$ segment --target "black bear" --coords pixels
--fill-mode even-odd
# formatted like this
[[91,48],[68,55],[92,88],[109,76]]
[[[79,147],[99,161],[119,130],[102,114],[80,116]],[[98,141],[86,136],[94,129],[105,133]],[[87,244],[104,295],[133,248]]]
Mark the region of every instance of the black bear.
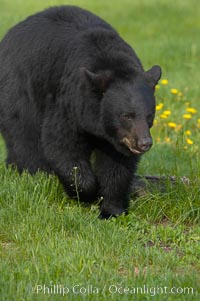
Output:
[[[50,8],[29,17],[11,29],[0,43],[0,130],[5,140],[7,149],[7,164],[15,165],[19,171],[27,170],[32,174],[39,170],[55,173],[62,183],[68,195],[73,198],[79,197],[81,201],[90,202],[101,197],[101,217],[106,218],[119,215],[128,210],[130,189],[140,156],[151,147],[152,143],[150,132],[155,112],[155,101],[154,94],[155,86],[161,75],[161,67],[155,66],[145,72],[137,56],[133,50],[110,25],[95,15],[83,9],[72,6],[63,6]],[[95,162],[91,165],[91,156],[95,152]]]

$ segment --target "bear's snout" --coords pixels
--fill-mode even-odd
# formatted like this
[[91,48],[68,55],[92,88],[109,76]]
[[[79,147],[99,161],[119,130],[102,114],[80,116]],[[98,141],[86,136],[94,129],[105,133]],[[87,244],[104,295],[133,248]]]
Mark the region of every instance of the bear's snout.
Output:
[[120,141],[125,145],[126,145],[133,154],[141,154],[149,150],[151,147],[153,143],[152,144],[152,139],[151,137],[145,138],[139,139],[141,140],[136,141],[133,139],[126,137],[125,137]]
[[140,139],[137,143],[138,148],[142,151],[144,152],[148,151],[151,147],[153,143],[152,140],[152,139],[153,138],[150,137],[146,138]]

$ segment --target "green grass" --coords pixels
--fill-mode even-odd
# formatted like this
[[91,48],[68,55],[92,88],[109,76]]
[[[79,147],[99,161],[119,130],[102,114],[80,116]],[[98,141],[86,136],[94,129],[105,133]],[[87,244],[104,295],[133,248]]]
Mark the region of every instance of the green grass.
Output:
[[[189,121],[182,118],[187,102],[191,102],[189,106],[198,109],[200,94],[199,90],[200,32],[200,7],[198,0],[164,0],[82,1],[44,1],[0,0],[0,38],[4,35],[9,28],[30,14],[51,5],[65,3],[80,5],[98,14],[112,24],[135,49],[146,69],[155,64],[161,64],[163,71],[163,78],[169,79],[169,85],[160,87],[157,93],[158,103],[164,103],[163,109],[157,112],[157,122],[152,131],[155,143],[151,151],[144,156],[139,168],[138,174],[166,175],[174,175],[178,177],[178,183],[174,187],[167,183],[167,190],[164,194],[156,191],[132,201],[129,215],[106,221],[98,220],[98,205],[86,207],[68,199],[56,177],[40,173],[32,177],[25,173],[20,177],[16,171],[6,168],[4,162],[6,154],[3,141],[0,137],[0,301],[27,300],[134,300],[199,300],[200,246],[200,229],[199,225],[200,215],[200,190],[199,129],[196,124],[200,116],[198,111]],[[67,295],[48,293],[48,288],[53,290],[53,285],[58,285],[58,293],[61,285],[70,291]],[[183,125],[179,131],[168,128],[168,120]],[[184,94],[180,99],[170,93],[170,88],[176,88]],[[173,113],[166,120],[160,118],[160,114],[167,109]],[[192,146],[186,143],[186,130],[191,130]],[[188,186],[180,181],[179,176],[186,176],[191,180]],[[146,287],[146,293],[134,294],[134,288]],[[37,285],[46,285],[46,294],[41,291],[37,293]],[[178,293],[168,293],[173,287],[178,288]],[[188,293],[187,288],[193,288],[193,292]],[[79,287],[83,293],[76,294]],[[120,289],[114,294],[116,286]],[[158,292],[153,298],[155,288]],[[89,292],[85,292],[89,284]],[[90,285],[94,288],[92,294]],[[168,294],[164,292],[166,286]],[[166,142],[167,137],[171,140]]]

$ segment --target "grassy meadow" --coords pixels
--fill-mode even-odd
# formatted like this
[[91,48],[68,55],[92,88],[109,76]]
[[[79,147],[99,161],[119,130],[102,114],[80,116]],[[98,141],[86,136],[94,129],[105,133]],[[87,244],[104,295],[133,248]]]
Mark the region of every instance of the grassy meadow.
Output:
[[[152,133],[154,140],[153,148],[143,157],[138,171],[138,175],[177,176],[177,182],[174,186],[167,182],[165,192],[153,191],[136,199],[132,197],[129,215],[104,221],[98,219],[99,210],[96,204],[86,207],[68,198],[56,177],[40,173],[32,177],[26,173],[21,176],[15,171],[6,168],[4,161],[6,156],[5,144],[0,136],[0,301],[83,300],[199,300],[200,282],[200,144],[200,111],[199,107],[200,95],[199,83],[200,79],[200,6],[198,0],[122,0],[99,1],[89,0],[65,1],[51,0],[0,0],[0,39],[9,28],[27,16],[47,7],[60,4],[74,4],[88,9],[97,14],[113,25],[121,35],[135,50],[142,62],[145,70],[156,64],[162,65],[163,75],[156,89],[157,101],[157,111]],[[189,183],[182,183],[180,176],[189,178]]]

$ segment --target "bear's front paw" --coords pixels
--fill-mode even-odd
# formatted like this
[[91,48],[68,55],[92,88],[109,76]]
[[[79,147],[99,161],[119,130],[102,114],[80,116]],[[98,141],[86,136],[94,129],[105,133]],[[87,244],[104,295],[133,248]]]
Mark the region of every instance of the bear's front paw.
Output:
[[123,214],[123,213],[127,214],[127,209],[122,208],[110,207],[108,208],[101,208],[101,212],[99,216],[100,219],[108,219],[114,217],[116,217]]

